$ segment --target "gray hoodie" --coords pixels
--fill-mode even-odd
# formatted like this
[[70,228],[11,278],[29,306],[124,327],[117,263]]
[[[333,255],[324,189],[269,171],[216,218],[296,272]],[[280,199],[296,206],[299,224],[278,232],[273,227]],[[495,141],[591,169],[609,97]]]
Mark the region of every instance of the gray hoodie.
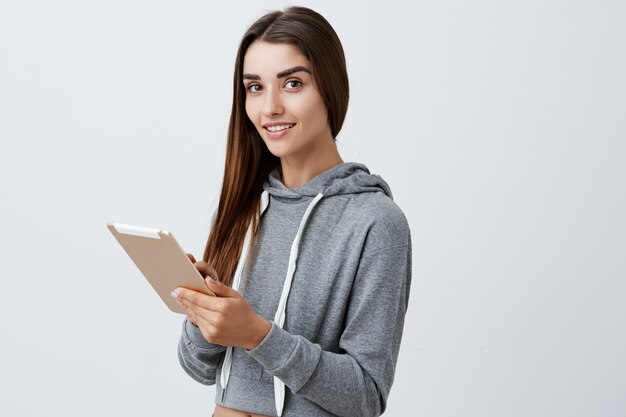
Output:
[[274,170],[267,179],[262,197],[261,223],[250,262],[246,263],[247,238],[233,284],[257,312],[273,324],[270,331],[255,349],[229,348],[207,342],[194,324],[185,318],[177,355],[183,368],[194,380],[207,385],[216,384],[216,404],[249,412],[277,416],[377,416],[383,413],[393,380],[410,290],[411,276],[411,240],[409,226],[403,213],[393,201],[389,186],[380,176],[371,174],[365,165],[357,163],[342,163],[320,174],[301,187],[289,189],[282,182],[279,169]]

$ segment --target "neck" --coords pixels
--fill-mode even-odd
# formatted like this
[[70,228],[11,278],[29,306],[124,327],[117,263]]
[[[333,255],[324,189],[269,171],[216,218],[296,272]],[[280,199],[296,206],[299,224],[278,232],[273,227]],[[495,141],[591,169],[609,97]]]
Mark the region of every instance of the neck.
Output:
[[313,178],[327,170],[343,162],[336,146],[335,142],[331,137],[330,142],[325,141],[324,146],[320,146],[315,149],[309,150],[304,157],[293,156],[281,158],[282,181],[287,188],[296,188],[305,184]]

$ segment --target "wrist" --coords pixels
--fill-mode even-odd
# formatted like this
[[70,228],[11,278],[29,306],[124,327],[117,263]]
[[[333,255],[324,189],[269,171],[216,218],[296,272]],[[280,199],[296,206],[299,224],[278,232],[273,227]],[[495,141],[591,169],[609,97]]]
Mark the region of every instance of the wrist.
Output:
[[255,323],[253,326],[252,336],[247,344],[248,345],[243,347],[247,350],[251,350],[257,347],[261,341],[265,338],[271,329],[271,322],[265,319],[257,314],[256,317]]

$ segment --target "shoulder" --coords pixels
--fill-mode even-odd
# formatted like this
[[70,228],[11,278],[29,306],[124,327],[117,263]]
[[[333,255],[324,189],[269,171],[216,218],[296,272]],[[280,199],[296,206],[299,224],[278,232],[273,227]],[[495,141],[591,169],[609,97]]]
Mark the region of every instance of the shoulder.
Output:
[[367,235],[363,252],[364,255],[379,250],[396,246],[401,247],[406,245],[410,245],[410,231],[409,224],[404,213],[398,205],[389,197],[383,193],[362,193],[354,195],[352,201],[352,210],[354,227],[367,227]]

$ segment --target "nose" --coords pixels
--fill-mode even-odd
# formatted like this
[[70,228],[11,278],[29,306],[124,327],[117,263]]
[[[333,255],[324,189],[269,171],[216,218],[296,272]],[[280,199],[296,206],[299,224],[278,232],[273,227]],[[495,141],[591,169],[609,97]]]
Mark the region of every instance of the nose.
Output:
[[263,115],[268,118],[273,116],[282,114],[283,110],[283,106],[280,95],[280,91],[272,88],[268,88],[264,95],[263,110]]

